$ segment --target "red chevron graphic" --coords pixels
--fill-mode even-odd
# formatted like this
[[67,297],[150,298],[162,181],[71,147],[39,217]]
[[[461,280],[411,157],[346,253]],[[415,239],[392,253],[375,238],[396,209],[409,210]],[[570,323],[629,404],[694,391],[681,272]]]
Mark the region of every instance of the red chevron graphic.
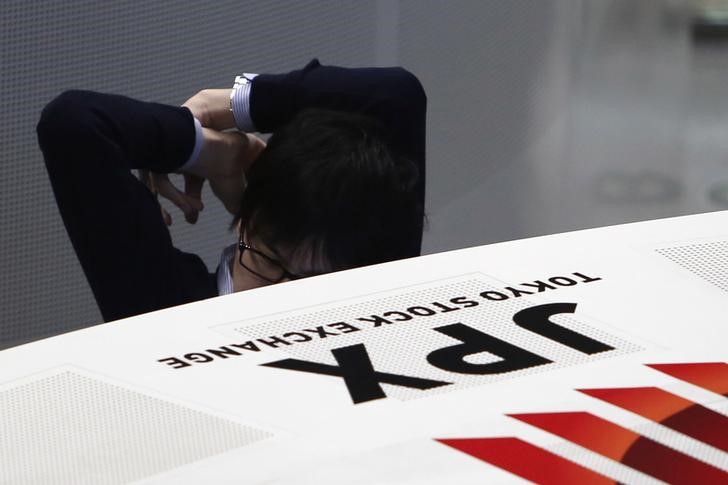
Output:
[[571,441],[586,448],[664,481],[675,484],[716,483],[728,483],[728,474],[717,468],[698,460],[597,416],[584,412],[555,413],[516,414],[510,416]]
[[661,364],[646,364],[651,368],[667,374],[675,378],[728,397],[728,363],[722,362],[712,362],[708,363],[683,363]]
[[616,482],[600,474],[564,458],[525,441],[512,437],[500,438],[442,439],[437,441],[505,470],[527,480],[544,485],[561,485],[567,483],[592,484],[599,485],[616,485]]
[[634,388],[602,389],[583,389],[578,391],[645,417],[672,429],[720,449],[728,453],[728,417],[691,401],[655,387]]
[[[711,465],[595,415],[585,412],[541,413],[513,414],[509,416],[553,434],[663,481],[676,484],[693,484],[697,483],[728,484],[728,473]],[[692,401],[655,387],[581,389],[580,392],[626,410],[633,412],[728,453],[728,417]],[[573,483],[616,483],[609,478],[537,446],[515,437],[492,438],[442,439],[438,441],[525,479],[542,484]],[[728,363],[720,362],[651,364],[650,367],[678,379],[728,397]]]

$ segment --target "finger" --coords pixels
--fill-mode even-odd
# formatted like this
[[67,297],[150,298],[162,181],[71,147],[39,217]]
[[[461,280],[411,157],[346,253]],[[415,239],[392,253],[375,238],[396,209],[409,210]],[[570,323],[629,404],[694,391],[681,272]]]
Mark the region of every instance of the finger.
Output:
[[145,169],[139,169],[138,171],[138,175],[139,179],[150,191],[154,192],[153,187],[153,183],[151,179],[151,175],[149,170]]
[[195,209],[199,211],[203,210],[204,206],[201,200],[201,193],[204,182],[204,178],[189,174],[184,174],[185,189],[184,192],[188,200]]
[[183,212],[189,212],[192,208],[184,196],[167,178],[156,181],[156,188],[159,194],[160,195],[169,200]]
[[[170,200],[183,211],[186,221],[191,224],[195,224],[198,220],[199,212],[202,208],[202,202],[198,199],[191,197],[180,191],[165,177],[163,181],[158,185],[159,193]],[[201,184],[193,181],[192,186],[193,191],[201,192]],[[187,179],[185,183],[187,186]]]
[[165,181],[169,182],[168,177],[166,174],[155,173],[145,169],[145,182],[152,193],[157,196],[159,192],[158,187],[164,183]]
[[199,216],[199,212],[195,210],[195,211],[190,212],[185,214],[185,220],[190,224],[195,224],[197,221]]
[[170,215],[165,209],[160,206],[160,208],[163,220],[166,226],[171,226],[172,224],[172,219]]
[[186,220],[190,223],[194,223],[197,219],[198,210],[193,207],[190,199],[181,192],[166,178],[157,181],[157,189],[160,195],[161,195],[169,200],[183,212]]
[[246,134],[249,140],[249,144],[251,152],[252,152],[252,156],[257,157],[267,146],[264,140],[257,136],[250,134]]

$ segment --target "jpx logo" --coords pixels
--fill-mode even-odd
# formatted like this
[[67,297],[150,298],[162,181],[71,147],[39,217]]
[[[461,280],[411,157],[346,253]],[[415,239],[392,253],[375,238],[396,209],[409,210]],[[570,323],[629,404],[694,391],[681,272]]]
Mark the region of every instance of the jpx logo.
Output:
[[[387,397],[381,384],[386,384],[420,390],[428,390],[456,383],[458,375],[492,376],[549,364],[553,361],[533,351],[514,344],[462,323],[452,323],[431,329],[452,339],[455,343],[448,346],[434,349],[422,356],[429,365],[454,375],[451,381],[435,380],[414,375],[397,374],[377,369],[368,352],[364,343],[335,348],[330,351],[337,365],[292,358],[284,359],[262,364],[263,366],[337,377],[342,379],[354,403],[360,403]],[[584,354],[589,355],[616,350],[613,346],[553,322],[554,315],[575,313],[577,303],[549,303],[526,308],[514,313],[512,320],[512,325]],[[498,360],[486,363],[475,363],[468,361],[467,357],[484,352],[497,356]]]
[[[343,301],[278,317],[246,322],[235,322],[221,326],[225,334],[236,338],[227,344],[162,358],[157,361],[175,369],[212,365],[219,361],[257,355],[256,364],[265,368],[296,372],[304,379],[303,373],[337,379],[355,404],[388,397],[410,399],[510,378],[527,373],[586,362],[638,350],[639,346],[584,324],[575,315],[577,304],[568,302],[540,304],[527,299],[546,292],[571,292],[574,287],[590,286],[603,279],[584,272],[572,272],[505,286],[473,278],[456,280],[390,293],[386,296],[359,302]],[[259,359],[269,351],[284,351],[287,355]]]

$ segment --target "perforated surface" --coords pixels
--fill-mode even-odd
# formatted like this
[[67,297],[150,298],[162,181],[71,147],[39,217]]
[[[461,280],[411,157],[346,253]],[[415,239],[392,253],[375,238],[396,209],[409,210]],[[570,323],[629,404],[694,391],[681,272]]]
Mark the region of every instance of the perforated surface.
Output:
[[0,392],[0,483],[75,484],[108,484],[132,481],[266,438],[270,433],[245,426],[112,384],[68,371]]
[[[494,282],[484,279],[466,279],[446,284],[432,284],[418,290],[408,290],[350,305],[334,305],[324,310],[300,314],[246,326],[232,326],[233,332],[251,339],[280,336],[287,332],[320,326],[335,322],[348,322],[361,330],[296,344],[276,346],[281,350],[297,358],[324,363],[336,364],[330,350],[363,342],[376,370],[451,382],[452,374],[429,365],[426,359],[427,354],[436,349],[457,345],[460,341],[433,330],[436,327],[457,323],[461,323],[552,360],[552,364],[496,375],[459,375],[456,384],[432,389],[426,392],[409,388],[392,386],[389,395],[403,399],[420,398],[434,393],[449,392],[460,388],[482,385],[496,381],[621,355],[639,350],[640,347],[595,328],[580,317],[578,307],[575,316],[557,315],[552,318],[554,322],[612,346],[616,350],[589,355],[559,344],[515,325],[512,316],[520,310],[538,304],[524,296],[501,301],[490,301],[479,296],[481,292],[503,289]],[[428,316],[417,316],[407,321],[395,321],[375,327],[373,323],[358,319],[391,311],[404,311],[413,307],[420,307],[414,313],[433,313]],[[484,352],[467,356],[466,361],[473,363],[487,363],[503,360],[493,354]],[[451,298],[464,297],[478,305],[466,308],[449,302]],[[445,312],[433,301],[454,309]],[[327,326],[327,331],[336,332],[333,328]]]
[[706,280],[724,291],[728,291],[728,241],[715,241],[702,243],[681,245],[673,247],[656,249],[657,253]]

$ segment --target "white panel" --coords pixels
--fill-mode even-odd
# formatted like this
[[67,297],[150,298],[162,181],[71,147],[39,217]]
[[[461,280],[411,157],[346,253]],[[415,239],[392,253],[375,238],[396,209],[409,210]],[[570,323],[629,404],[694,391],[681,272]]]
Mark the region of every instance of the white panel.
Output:
[[0,391],[0,483],[49,484],[102,484],[123,483],[138,479],[216,454],[247,445],[268,437],[269,433],[150,396],[107,382],[69,371],[59,373]]

